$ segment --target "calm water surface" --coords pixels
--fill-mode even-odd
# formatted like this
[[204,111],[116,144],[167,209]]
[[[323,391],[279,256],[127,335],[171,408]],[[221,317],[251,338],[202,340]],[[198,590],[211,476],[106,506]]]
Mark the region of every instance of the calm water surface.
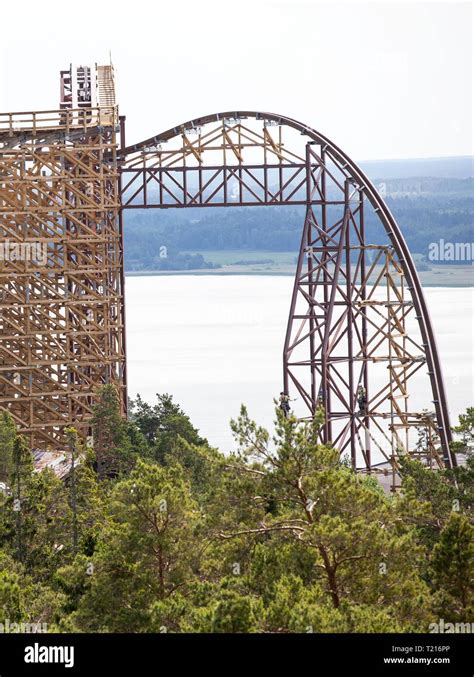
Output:
[[[228,423],[231,417],[237,417],[241,402],[247,405],[250,415],[262,425],[271,427],[274,416],[272,399],[281,390],[282,370],[282,349],[293,282],[293,278],[278,276],[210,276],[165,276],[127,277],[126,284],[129,395],[133,397],[138,391],[149,403],[155,399],[155,393],[170,392],[209,442],[225,451],[235,447]],[[474,290],[470,288],[440,288],[424,289],[437,336],[444,372],[452,420],[467,407],[474,404],[473,387],[474,380],[472,355]]]

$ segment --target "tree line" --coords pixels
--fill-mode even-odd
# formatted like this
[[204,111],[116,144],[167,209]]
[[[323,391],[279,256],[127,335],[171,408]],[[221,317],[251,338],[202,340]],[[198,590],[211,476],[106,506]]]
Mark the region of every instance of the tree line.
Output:
[[[218,250],[259,250],[298,253],[304,219],[304,207],[279,206],[275,207],[189,208],[184,209],[146,210],[127,211],[125,217],[125,264],[127,270],[195,269],[212,267],[209,262],[199,259],[184,260],[182,252],[196,252]],[[430,243],[441,240],[471,243],[474,211],[474,179],[411,179],[376,182],[387,194],[385,199],[401,228],[411,251],[427,257]],[[386,237],[374,213],[366,209],[366,236],[368,243],[377,244],[386,241]],[[338,209],[329,207],[327,214],[328,220],[336,221],[340,216]],[[159,249],[165,245],[171,253],[167,263],[160,258]]]

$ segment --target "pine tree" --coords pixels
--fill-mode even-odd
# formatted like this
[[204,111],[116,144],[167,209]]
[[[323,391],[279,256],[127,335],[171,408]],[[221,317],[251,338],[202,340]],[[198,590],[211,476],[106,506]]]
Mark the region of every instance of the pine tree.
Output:
[[127,445],[128,441],[125,430],[125,422],[121,415],[118,391],[114,385],[110,384],[100,388],[98,402],[94,408],[93,428],[94,434],[94,450],[96,458],[98,476],[100,480],[118,476],[126,460],[128,450]]
[[16,429],[13,418],[8,412],[4,410],[0,414],[0,482],[6,486],[8,486],[13,469],[13,448],[16,436]]
[[197,557],[198,545],[195,534],[198,527],[199,513],[182,470],[179,466],[165,468],[157,464],[139,460],[128,478],[117,483],[111,494],[109,517],[100,535],[92,561],[94,573],[91,577],[90,586],[82,599],[74,616],[76,626],[83,630],[129,631],[144,631],[150,621],[151,605],[156,601],[163,601],[184,588],[193,578],[193,564]]
[[28,489],[33,471],[33,461],[31,453],[24,437],[20,436],[16,436],[13,446],[13,465],[11,477],[11,483],[13,498],[13,510],[16,517],[15,521],[16,541],[16,556],[20,561],[24,561],[24,522],[23,515],[27,501],[28,495]]
[[466,516],[453,511],[450,518],[440,535],[439,541],[433,549],[431,560],[431,570],[433,574],[433,584],[436,591],[439,615],[449,621],[474,622],[474,528]]
[[77,485],[76,470],[79,442],[76,429],[72,428],[68,428],[64,431],[67,437],[70,455],[71,467],[69,477],[69,504],[72,514],[72,544],[73,550],[76,554],[78,547],[78,521],[77,498]]
[[423,606],[427,607],[428,589],[420,577],[417,562],[423,555],[423,549],[416,541],[416,531],[409,525],[401,529],[396,502],[387,498],[375,481],[363,478],[341,463],[337,450],[317,443],[317,435],[321,420],[321,411],[312,422],[300,422],[293,416],[287,418],[277,409],[277,422],[273,451],[269,444],[269,434],[249,419],[247,412],[243,406],[239,420],[232,422],[233,431],[240,444],[241,456],[235,462],[254,484],[253,497],[246,496],[246,502],[266,508],[261,497],[271,495],[275,508],[262,514],[257,523],[225,526],[220,535],[224,540],[237,538],[276,539],[280,542],[302,543],[314,556],[312,581],[321,588],[334,609],[343,609],[354,604],[383,604],[407,626],[415,625],[428,616]]

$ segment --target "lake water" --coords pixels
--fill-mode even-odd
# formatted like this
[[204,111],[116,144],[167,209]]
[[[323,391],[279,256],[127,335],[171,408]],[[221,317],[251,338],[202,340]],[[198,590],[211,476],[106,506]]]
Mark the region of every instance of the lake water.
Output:
[[[260,424],[271,428],[274,416],[273,401],[281,389],[282,375],[282,349],[293,283],[292,277],[274,276],[241,276],[187,275],[130,277],[126,278],[126,298],[129,395],[133,398],[137,392],[150,403],[155,400],[155,393],[169,392],[190,417],[192,422],[211,443],[225,451],[235,448],[228,421],[237,416],[242,402],[247,405],[250,415]],[[452,422],[457,421],[457,416],[474,403],[473,390],[474,379],[472,353],[474,288],[431,288],[424,289],[433,321],[444,371]]]

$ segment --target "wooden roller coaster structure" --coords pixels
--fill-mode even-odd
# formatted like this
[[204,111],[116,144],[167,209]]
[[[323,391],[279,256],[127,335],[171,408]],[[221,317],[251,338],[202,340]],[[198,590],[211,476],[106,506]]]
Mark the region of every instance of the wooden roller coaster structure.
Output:
[[298,403],[293,407],[299,418],[310,418],[319,407],[326,413],[320,439],[348,454],[354,467],[363,472],[390,472],[395,489],[399,455],[412,454],[433,468],[455,466],[446,397],[434,332],[416,269],[402,234],[379,191],[343,151],[320,133],[292,119],[270,113],[239,111],[219,113],[193,120],[128,147],[125,141],[125,118],[118,115],[112,65],[71,67],[61,73],[61,98],[58,110],[0,114],[0,407],[10,412],[20,431],[28,437],[32,447],[55,448],[64,444],[63,428],[72,424],[86,437],[91,434],[91,421],[98,386],[114,382],[120,393],[124,416],[127,408],[123,241],[123,225],[128,209],[151,209],[269,206],[301,210],[303,228],[283,352],[283,390]]

